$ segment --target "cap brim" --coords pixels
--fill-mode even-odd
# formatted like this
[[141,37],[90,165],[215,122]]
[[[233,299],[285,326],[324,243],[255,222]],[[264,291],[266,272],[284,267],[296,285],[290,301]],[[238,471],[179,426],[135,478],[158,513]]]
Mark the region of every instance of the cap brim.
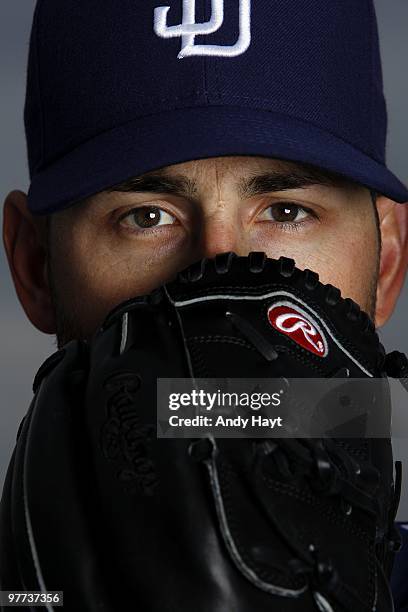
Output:
[[98,135],[79,146],[33,177],[29,192],[29,209],[36,214],[45,214],[61,210],[125,180],[165,166],[203,158],[238,155],[268,157],[312,164],[321,168],[341,174],[400,203],[408,202],[408,189],[382,164],[333,135],[305,122],[287,116],[264,111],[245,108],[219,106],[184,108],[150,116],[131,122]]

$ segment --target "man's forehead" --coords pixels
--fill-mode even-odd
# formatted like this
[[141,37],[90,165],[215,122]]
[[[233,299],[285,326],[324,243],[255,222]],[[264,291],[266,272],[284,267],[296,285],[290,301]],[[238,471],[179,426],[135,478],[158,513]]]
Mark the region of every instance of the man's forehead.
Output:
[[337,187],[356,186],[353,182],[335,173],[310,165],[283,160],[253,156],[230,156],[193,160],[164,167],[129,179],[113,187],[107,191],[131,192],[136,191],[164,191],[169,192],[184,191],[193,194],[198,192],[202,183],[209,181],[228,181],[240,190],[242,195],[251,195],[251,191],[255,190],[274,191],[299,188],[315,185]]
[[158,170],[147,173],[145,174],[161,174],[166,176],[170,176],[174,174],[187,174],[196,175],[205,174],[216,171],[220,171],[240,174],[273,169],[284,171],[288,171],[297,167],[301,168],[301,164],[297,164],[293,162],[272,158],[256,156],[233,155],[235,156],[228,156],[212,157],[200,159],[195,159],[180,163],[167,166]]

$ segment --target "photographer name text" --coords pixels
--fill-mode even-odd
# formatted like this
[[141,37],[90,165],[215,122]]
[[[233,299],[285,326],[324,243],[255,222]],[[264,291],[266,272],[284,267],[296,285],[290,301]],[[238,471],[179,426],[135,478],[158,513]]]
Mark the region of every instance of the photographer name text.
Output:
[[283,422],[282,417],[270,418],[257,415],[253,415],[247,418],[241,416],[231,417],[219,416],[216,418],[200,415],[191,418],[181,417],[177,415],[172,415],[169,419],[169,425],[172,427],[183,427],[206,428],[210,428],[214,427],[219,428],[233,428],[246,429],[248,426],[253,427],[258,427],[274,429],[274,428],[283,427]]

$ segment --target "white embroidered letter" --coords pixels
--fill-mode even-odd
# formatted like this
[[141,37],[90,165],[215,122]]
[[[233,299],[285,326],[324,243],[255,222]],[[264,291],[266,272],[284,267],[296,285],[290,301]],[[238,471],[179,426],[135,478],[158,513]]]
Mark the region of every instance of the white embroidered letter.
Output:
[[249,48],[251,41],[251,0],[239,0],[239,36],[237,42],[233,45],[195,45],[195,36],[212,34],[220,29],[224,21],[224,0],[211,0],[212,13],[209,21],[202,23],[195,23],[195,17],[196,9],[195,0],[182,0],[183,4],[182,24],[171,26],[167,26],[167,19],[170,6],[157,7],[154,12],[154,31],[159,37],[168,38],[181,37],[181,50],[178,56],[179,60],[186,57],[197,56],[233,57],[244,53]]

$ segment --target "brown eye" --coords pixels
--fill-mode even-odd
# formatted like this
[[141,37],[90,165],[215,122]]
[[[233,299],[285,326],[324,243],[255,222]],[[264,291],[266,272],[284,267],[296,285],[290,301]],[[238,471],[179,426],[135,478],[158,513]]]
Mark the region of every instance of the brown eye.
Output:
[[277,203],[267,208],[261,215],[262,220],[271,220],[277,223],[296,223],[303,220],[304,218],[308,216],[308,212],[303,208],[296,204],[288,202],[283,202],[281,203]]
[[157,207],[150,206],[148,207],[141,207],[134,209],[121,218],[121,223],[132,227],[136,227],[140,229],[147,229],[165,225],[169,225],[174,224],[176,220],[174,216],[171,215],[162,209]]

